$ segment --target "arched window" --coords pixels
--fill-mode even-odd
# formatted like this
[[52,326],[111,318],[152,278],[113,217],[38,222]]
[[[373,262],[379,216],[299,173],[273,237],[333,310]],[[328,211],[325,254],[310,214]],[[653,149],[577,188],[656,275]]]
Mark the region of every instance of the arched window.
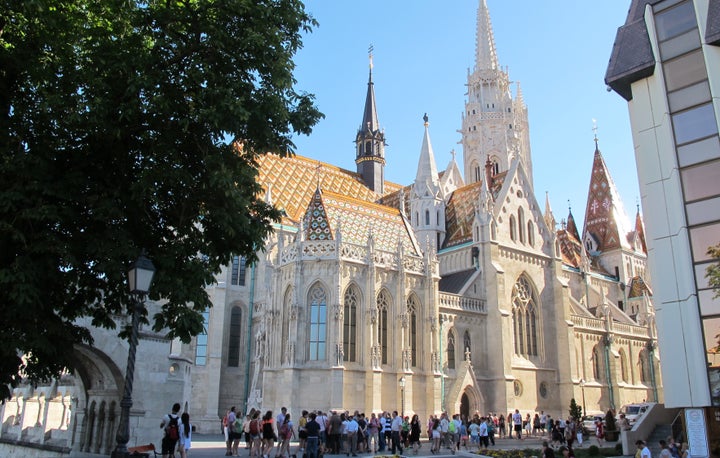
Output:
[[475,164],[474,170],[474,174],[475,182],[481,181],[482,175],[480,166],[476,165]]
[[231,276],[231,285],[244,286],[246,277],[246,258],[239,256],[234,256],[232,261]]
[[592,364],[593,376],[594,380],[598,381],[602,381],[601,363],[600,352],[596,346],[592,352]]
[[525,222],[524,215],[524,211],[521,206],[518,209],[518,225],[519,239],[521,243],[525,243],[525,227],[524,229]]
[[526,277],[521,276],[513,287],[513,297],[512,295],[515,344],[514,346],[516,354],[526,356],[538,356],[538,342],[537,327],[538,313],[536,296],[530,283]]
[[534,225],[532,221],[528,221],[527,224],[527,228],[528,244],[532,246],[534,246],[535,242]]
[[426,226],[430,226],[430,214],[429,210],[425,210],[425,224]]
[[289,286],[285,292],[284,301],[284,310],[282,326],[281,337],[281,346],[283,346],[281,351],[285,352],[287,349],[285,346],[287,345],[289,338],[289,317],[291,308],[294,304],[293,302],[294,294],[294,290],[292,286]]
[[355,285],[350,285],[345,292],[343,302],[344,306],[343,337],[343,345],[344,361],[349,362],[356,362],[357,326],[357,307],[359,299],[359,290]]
[[241,337],[242,321],[241,322],[242,314],[242,309],[238,306],[234,306],[231,311],[228,346],[228,367],[238,367],[240,360]]
[[411,355],[411,367],[417,367],[417,340],[418,336],[417,321],[417,312],[420,308],[419,301],[415,295],[408,296],[407,305],[407,310],[409,321],[408,323],[409,327],[409,340],[408,345]]
[[470,353],[472,348],[471,345],[471,340],[469,332],[466,330],[464,334],[463,341],[463,347],[464,351]]
[[309,353],[308,360],[324,360],[326,356],[327,296],[325,291],[321,286],[316,284],[311,289],[308,296],[310,323]]
[[619,352],[620,356],[621,374],[621,380],[625,383],[629,383],[627,357],[625,352],[624,349],[620,349]]
[[366,143],[365,150],[365,155],[368,156],[372,155],[372,145],[371,141],[367,141]]
[[391,299],[389,293],[384,289],[377,295],[378,321],[378,327],[377,332],[381,353],[381,364],[388,364],[388,311],[391,307]]
[[510,233],[510,237],[512,241],[515,241],[517,237],[516,228],[516,223],[514,215],[511,215],[509,219]]
[[448,369],[455,369],[456,365],[455,364],[455,338],[454,334],[451,330],[449,333],[448,331],[447,348],[447,365]]

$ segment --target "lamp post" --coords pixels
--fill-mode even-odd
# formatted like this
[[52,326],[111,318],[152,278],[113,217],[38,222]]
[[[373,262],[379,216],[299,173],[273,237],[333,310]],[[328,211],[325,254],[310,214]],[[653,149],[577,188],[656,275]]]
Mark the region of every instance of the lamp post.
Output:
[[132,311],[132,321],[131,334],[129,342],[128,357],[123,397],[120,403],[121,407],[120,421],[116,437],[116,447],[110,455],[114,458],[129,457],[127,446],[130,434],[129,417],[132,404],[132,396],[134,376],[136,351],[138,340],[139,317],[144,307],[144,301],[150,287],[155,270],[151,261],[142,253],[128,271],[128,283],[130,291],[133,296]]
[[404,420],[405,393],[405,378],[404,376],[399,379],[399,384],[401,392],[401,416]]
[[583,379],[582,377],[579,381],[582,393],[582,402],[583,412],[583,416],[586,416],[586,412],[585,393],[584,389],[585,383],[584,377]]

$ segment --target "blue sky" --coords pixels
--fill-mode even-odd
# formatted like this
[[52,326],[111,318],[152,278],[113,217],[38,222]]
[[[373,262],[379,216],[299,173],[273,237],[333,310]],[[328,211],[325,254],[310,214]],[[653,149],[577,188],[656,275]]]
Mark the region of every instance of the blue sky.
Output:
[[[306,0],[306,9],[320,24],[304,40],[304,47],[295,58],[298,89],[316,94],[318,107],[326,116],[308,137],[296,137],[297,154],[355,171],[353,140],[361,121],[367,85],[369,44],[374,45],[373,74],[379,121],[386,134],[386,180],[407,185],[414,181],[423,132],[422,115],[427,111],[430,121],[430,134],[439,170],[444,170],[451,158],[450,151],[455,148],[461,160],[460,129],[468,67],[474,66],[477,0],[431,1],[371,0],[357,1]],[[487,0],[500,65],[508,68],[511,80],[520,82],[528,110],[536,197],[542,206],[548,190],[556,220],[567,217],[568,199],[579,225],[583,220],[594,150],[593,118],[597,120],[599,145],[632,222],[639,194],[627,103],[614,92],[608,92],[603,81],[617,28],[624,23],[630,2],[626,0],[585,1],[581,0]]]

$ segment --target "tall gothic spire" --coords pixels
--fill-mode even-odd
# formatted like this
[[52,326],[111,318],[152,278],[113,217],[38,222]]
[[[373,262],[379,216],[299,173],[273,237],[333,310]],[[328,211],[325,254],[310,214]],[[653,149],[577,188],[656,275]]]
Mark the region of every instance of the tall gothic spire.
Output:
[[480,0],[477,15],[476,59],[475,64],[477,70],[482,69],[490,69],[494,70],[498,68],[498,60],[494,40],[493,31],[486,0]]
[[362,122],[355,139],[356,147],[356,158],[357,172],[368,187],[378,194],[384,194],[384,170],[385,160],[384,156],[385,138],[384,132],[379,127],[372,76],[373,65],[372,58],[373,46],[369,47],[369,73],[368,86]]
[[547,225],[550,230],[554,232],[556,229],[556,221],[551,208],[549,197],[549,194],[546,190],[545,211],[543,216]]

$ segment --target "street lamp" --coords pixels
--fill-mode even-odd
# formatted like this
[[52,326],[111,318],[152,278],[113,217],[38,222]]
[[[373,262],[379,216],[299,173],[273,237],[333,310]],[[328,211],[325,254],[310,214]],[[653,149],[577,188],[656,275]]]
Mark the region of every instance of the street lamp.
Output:
[[134,376],[136,351],[138,340],[139,317],[144,307],[144,300],[149,291],[155,270],[154,264],[145,256],[144,251],[128,271],[128,286],[133,297],[132,306],[132,323],[128,354],[128,358],[124,388],[124,392],[121,402],[121,411],[120,422],[116,436],[116,447],[110,455],[114,458],[129,457],[127,446],[130,433],[129,416],[132,405],[132,396]]
[[581,378],[579,381],[582,393],[582,400],[583,412],[583,416],[586,416],[585,390],[584,392],[585,381],[584,378]]
[[404,376],[399,379],[399,384],[401,392],[401,416],[404,420],[404,416],[405,396],[405,378]]

